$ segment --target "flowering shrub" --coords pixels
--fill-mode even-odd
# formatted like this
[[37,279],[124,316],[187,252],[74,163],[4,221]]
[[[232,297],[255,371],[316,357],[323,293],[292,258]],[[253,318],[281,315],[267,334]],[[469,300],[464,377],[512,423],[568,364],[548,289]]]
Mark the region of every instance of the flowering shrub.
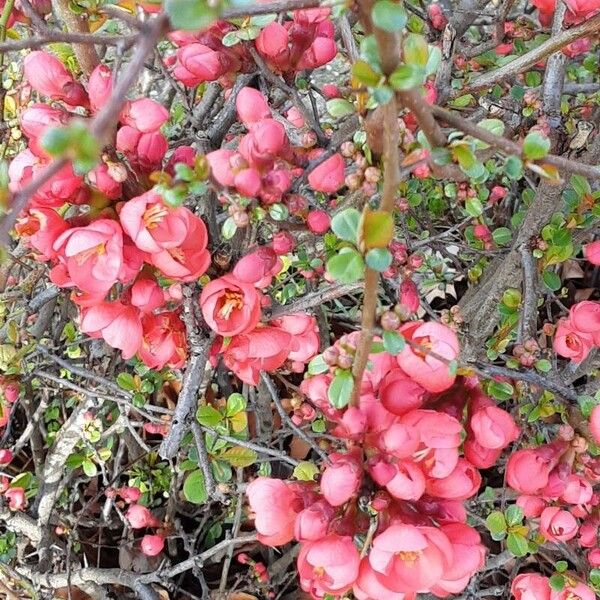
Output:
[[600,321],[597,267],[600,263],[597,112],[599,72],[596,58],[599,0],[531,1],[531,6],[473,6],[459,0],[451,13],[442,4],[363,0],[346,5],[290,0],[252,5],[201,0],[119,1],[8,0],[0,2],[0,59],[4,126],[0,236],[6,251],[0,271],[0,571],[6,596],[61,597],[196,597],[391,600],[512,597],[518,600],[589,600],[600,594],[600,393],[597,385]]

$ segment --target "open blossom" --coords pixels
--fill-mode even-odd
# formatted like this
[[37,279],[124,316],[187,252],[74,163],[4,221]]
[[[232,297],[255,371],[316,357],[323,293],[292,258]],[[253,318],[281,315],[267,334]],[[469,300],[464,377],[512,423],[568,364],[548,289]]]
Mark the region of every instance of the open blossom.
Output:
[[523,494],[535,494],[541,491],[548,483],[550,473],[556,464],[558,459],[558,453],[555,448],[548,446],[532,449],[523,449],[512,453],[509,457],[506,467],[506,478],[509,485],[514,489]]
[[258,385],[261,371],[272,371],[282,366],[288,356],[291,342],[291,335],[279,328],[268,327],[259,327],[246,333],[235,336],[227,346],[222,350],[224,364],[236,374],[241,380],[250,385]]
[[56,276],[50,278],[59,286],[75,285],[84,292],[103,297],[117,281],[123,260],[123,238],[121,228],[117,222],[107,219],[99,219],[86,226],[69,229],[63,233],[56,239],[53,248],[66,272],[62,273],[55,268],[52,273]]
[[548,507],[543,510],[540,519],[540,532],[547,541],[564,542],[570,540],[577,534],[578,528],[577,522],[571,513],[558,507]]
[[168,365],[173,368],[182,368],[187,357],[187,345],[184,325],[177,313],[170,311],[160,313],[155,315],[149,314],[143,317],[141,322],[143,333],[141,343],[138,350],[141,359],[149,368],[161,369]]
[[415,600],[417,594],[399,592],[395,592],[387,588],[380,580],[377,572],[371,567],[368,557],[364,557],[361,561],[358,576],[353,586],[353,594],[357,600],[376,600],[383,597],[387,600]]
[[67,223],[54,209],[46,208],[33,208],[16,222],[15,229],[20,237],[24,239],[28,245],[40,253],[40,258],[46,260],[50,260],[55,258],[57,254],[54,248],[54,243],[59,236],[70,227]]
[[588,301],[582,301],[572,306],[570,312],[570,321],[573,327],[578,331],[591,334],[596,344],[600,341],[600,302]]
[[203,289],[200,298],[200,304],[204,318],[208,326],[218,334],[224,337],[230,337],[253,330],[260,320],[261,312],[261,295],[252,284],[240,281],[231,275],[226,275],[208,283]]
[[329,525],[334,515],[334,508],[324,500],[319,500],[298,513],[295,519],[294,532],[294,537],[300,542],[317,540],[324,537],[327,533]]
[[511,585],[511,592],[516,600],[550,600],[551,590],[548,578],[542,576],[534,573],[523,573],[514,578]]
[[306,364],[318,353],[320,340],[317,323],[315,318],[311,316],[303,314],[296,314],[292,315],[287,315],[271,322],[272,325],[281,329],[287,332],[292,336],[290,350],[288,356],[288,360],[292,362],[292,369],[296,372],[303,372],[305,363]]
[[479,409],[472,416],[469,422],[470,427],[478,443],[485,448],[495,449],[504,448],[517,439],[519,435],[520,431],[510,414],[496,406],[487,406]]
[[322,494],[330,505],[336,507],[344,504],[358,492],[362,478],[362,469],[360,457],[355,453],[341,454],[335,453],[330,456],[332,463],[327,465],[322,475],[320,485]]
[[81,84],[75,81],[73,77],[59,59],[47,52],[41,51],[34,51],[27,55],[24,61],[24,75],[28,82],[37,92],[54,100],[60,100],[71,106],[86,106],[88,101],[86,93]]
[[438,479],[432,478],[427,481],[426,489],[427,493],[433,496],[443,498],[465,500],[475,495],[480,488],[482,479],[478,470],[466,460],[461,457],[453,471],[447,477]]
[[301,548],[297,563],[301,586],[303,590],[309,592],[315,597],[320,598],[327,594],[339,596],[350,589],[358,575],[360,557],[351,537],[331,534],[318,540],[304,543]]
[[451,566],[454,560],[453,546],[447,536],[439,529],[432,527],[421,527],[405,524],[398,524],[389,527],[374,538],[369,558],[370,565],[378,574],[379,581],[387,588],[395,592],[428,592]]
[[258,533],[258,538],[261,543],[271,546],[277,546],[285,544],[292,540],[294,536],[294,526],[297,515],[312,503],[310,494],[303,484],[287,483],[280,480],[264,477],[259,477],[248,485],[246,491],[251,509],[255,514],[255,527]]
[[580,331],[574,328],[571,322],[566,319],[561,319],[557,327],[553,345],[555,351],[560,355],[570,359],[577,363],[582,362],[587,356],[594,346],[594,340],[591,334]]
[[597,600],[597,595],[590,587],[583,583],[578,582],[574,584],[566,585],[561,591],[552,593],[551,600]]
[[433,322],[411,322],[401,327],[400,332],[421,348],[414,348],[407,344],[397,357],[399,366],[412,378],[424,388],[431,392],[440,392],[449,388],[453,383],[456,376],[452,374],[447,364],[432,356],[427,352],[429,351],[449,361],[455,360],[458,356],[459,350],[458,340],[455,333],[449,328],[441,324]]
[[101,338],[111,347],[120,349],[124,359],[132,358],[138,350],[142,342],[143,332],[139,311],[134,307],[126,305],[120,302],[98,302],[89,307],[82,309],[80,324],[81,331],[92,337]]

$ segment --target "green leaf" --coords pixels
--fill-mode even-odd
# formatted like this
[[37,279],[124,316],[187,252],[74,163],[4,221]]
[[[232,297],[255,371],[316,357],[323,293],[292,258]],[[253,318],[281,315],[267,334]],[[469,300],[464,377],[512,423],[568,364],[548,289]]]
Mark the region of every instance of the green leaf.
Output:
[[295,478],[301,481],[314,481],[314,477],[318,474],[319,470],[317,466],[313,463],[309,461],[302,461],[294,468],[293,475]]
[[360,218],[360,212],[354,208],[348,208],[336,214],[331,221],[331,228],[336,235],[341,239],[349,242],[356,243],[357,241],[357,235]]
[[492,232],[492,237],[494,241],[497,245],[502,246],[506,245],[510,242],[512,238],[512,234],[511,230],[506,227],[499,227]]
[[429,56],[429,48],[424,36],[410,32],[404,39],[403,44],[403,58],[405,63],[410,64],[415,64],[421,67],[425,67],[427,64]]
[[378,73],[364,60],[360,60],[355,62],[352,68],[352,74],[359,82],[369,87],[376,87],[382,79],[382,74]]
[[216,6],[211,6],[204,0],[165,0],[164,7],[166,13],[170,19],[174,29],[191,30],[206,29],[218,16],[218,10]]
[[558,573],[562,573],[565,572],[568,568],[568,563],[565,561],[562,560],[557,562],[556,561],[555,568]]
[[556,592],[561,592],[565,587],[566,583],[565,576],[558,574],[553,574],[549,579],[549,584],[552,590]]
[[392,256],[390,252],[387,248],[372,248],[367,253],[365,257],[365,262],[369,268],[379,272],[382,272],[389,268],[392,262]]
[[393,90],[389,87],[385,85],[381,85],[373,90],[372,95],[375,102],[380,105],[384,105],[388,103],[392,98],[393,94]]
[[89,460],[84,460],[81,465],[84,472],[88,477],[93,477],[97,475],[97,467],[95,463],[93,461]]
[[486,519],[486,524],[491,533],[496,534],[500,534],[505,532],[507,528],[506,520],[504,514],[500,511],[492,511]]
[[390,0],[379,0],[373,7],[371,15],[374,25],[383,30],[392,33],[400,31],[405,27],[407,20],[407,16],[406,12],[402,6]]
[[231,464],[223,460],[213,460],[210,464],[212,471],[216,481],[220,483],[226,483],[232,480],[233,474],[232,468]]
[[197,469],[191,472],[186,478],[183,487],[183,493],[187,501],[188,501],[194,504],[204,504],[208,498],[208,496],[206,488],[204,475],[201,469]]
[[583,176],[579,175],[573,175],[570,179],[570,183],[578,197],[582,197],[585,195],[591,194],[592,191],[589,182]]
[[328,260],[326,267],[330,275],[337,281],[343,283],[352,283],[363,278],[364,274],[364,262],[362,257],[354,248],[342,248],[339,253]]
[[555,272],[549,270],[545,270],[542,275],[542,279],[544,283],[550,290],[555,291],[559,290],[562,286],[562,282],[560,276]]
[[308,372],[310,375],[314,375],[327,372],[329,370],[329,366],[325,362],[322,354],[319,354],[313,358],[308,364]]
[[332,117],[339,118],[355,113],[355,108],[353,104],[347,100],[340,98],[334,98],[326,102],[326,107],[327,111]]
[[245,468],[255,463],[258,458],[256,453],[254,450],[239,446],[234,446],[229,448],[219,455],[219,459],[225,460],[233,467]]
[[388,352],[393,356],[400,354],[406,345],[406,341],[403,336],[396,331],[383,331],[383,345],[386,352]]
[[134,377],[130,373],[122,372],[118,374],[116,380],[117,384],[123,389],[127,391],[132,391],[137,388]]
[[441,61],[442,56],[440,48],[436,46],[431,46],[429,49],[429,54],[428,61],[425,67],[425,72],[427,76],[433,75],[439,68]]
[[199,408],[197,414],[197,418],[200,424],[206,427],[214,427],[223,420],[224,416],[217,410],[211,405],[204,405]]
[[221,233],[224,239],[227,240],[231,239],[235,234],[237,230],[237,226],[234,221],[232,217],[228,217],[224,222],[221,229]]
[[506,520],[509,526],[519,525],[522,521],[524,516],[523,510],[517,505],[515,504],[508,507],[505,512]]
[[230,31],[224,35],[221,41],[222,44],[227,47],[231,47],[241,42],[241,40],[238,35],[238,31]]
[[423,84],[425,77],[425,72],[423,68],[414,64],[402,64],[389,77],[389,84],[396,90],[408,90],[419,86]]
[[71,136],[68,128],[64,127],[52,127],[45,130],[41,137],[40,144],[51,156],[58,156],[63,154],[68,150],[71,143]]
[[346,370],[338,369],[328,389],[328,398],[331,405],[338,409],[346,407],[350,400],[353,389],[353,378],[350,370]]
[[461,96],[460,96],[450,102],[451,106],[458,108],[464,108],[470,105],[474,98],[473,94],[466,94]]
[[535,160],[540,159],[546,156],[550,150],[551,144],[550,140],[548,138],[537,132],[530,132],[525,138],[523,144],[523,152],[525,157],[530,160]]
[[509,156],[506,160],[504,165],[504,169],[507,176],[511,179],[516,181],[522,178],[523,174],[523,163],[518,157],[514,156]]
[[247,405],[246,399],[241,394],[237,393],[233,393],[228,397],[226,404],[226,416],[230,417],[236,414],[245,410]]
[[488,385],[488,390],[491,396],[496,399],[502,401],[506,400],[510,398],[514,395],[514,389],[512,385],[506,382],[493,381]]
[[482,215],[483,211],[483,206],[479,198],[475,197],[468,197],[465,203],[465,209],[468,214],[472,217],[478,217]]
[[529,544],[526,538],[519,534],[512,532],[508,534],[506,542],[507,544],[507,548],[514,556],[519,557],[523,557],[528,553],[529,549]]
[[394,232],[394,220],[392,214],[386,211],[366,209],[363,214],[359,234],[359,241],[366,249],[375,248],[386,248],[393,238]]
[[552,367],[551,362],[546,359],[539,359],[534,365],[534,366],[538,371],[542,372],[547,373],[551,371]]
[[275,203],[269,207],[269,215],[276,221],[283,221],[289,218],[289,211],[287,207],[283,204],[279,203]]
[[499,119],[484,119],[478,123],[478,126],[496,135],[500,136],[504,133],[505,127],[504,123]]

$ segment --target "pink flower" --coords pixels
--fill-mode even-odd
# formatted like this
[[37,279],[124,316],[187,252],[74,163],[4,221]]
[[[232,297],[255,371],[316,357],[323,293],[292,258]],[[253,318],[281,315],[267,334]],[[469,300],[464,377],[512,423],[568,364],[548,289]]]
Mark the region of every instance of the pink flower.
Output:
[[570,12],[574,14],[576,18],[581,19],[590,16],[600,9],[600,2],[597,0],[566,0],[567,6]]
[[595,343],[598,344],[597,334],[600,332],[600,302],[588,301],[583,301],[571,306],[569,319],[574,329],[580,332],[592,334],[594,338]]
[[137,503],[141,496],[141,492],[139,488],[135,487],[122,487],[115,490],[124,501],[128,503]]
[[236,98],[236,107],[239,119],[248,127],[261,120],[271,117],[271,113],[265,97],[259,90],[248,87],[243,87],[239,92]]
[[396,415],[400,416],[415,409],[421,408],[427,396],[426,390],[410,378],[400,369],[396,368],[388,373],[382,382],[379,392],[380,401],[386,409]]
[[409,313],[416,313],[420,306],[420,299],[418,289],[416,285],[412,279],[403,279],[399,289],[399,302]]
[[600,445],[600,405],[596,405],[592,410],[589,423],[590,431],[594,440],[596,444]]
[[517,450],[510,455],[506,466],[506,478],[509,485],[518,492],[526,494],[535,494],[539,492],[548,484],[549,474],[556,464],[557,460],[556,454],[547,446],[542,448]]
[[105,65],[98,65],[91,74],[88,85],[88,91],[91,109],[95,113],[104,106],[112,94],[113,82],[112,73],[109,67]]
[[77,83],[60,60],[51,54],[41,51],[34,51],[27,55],[24,61],[24,75],[31,87],[41,94],[55,100],[60,100],[71,106],[86,106],[88,102],[87,95],[81,84]]
[[204,274],[210,265],[211,258],[207,249],[208,239],[208,234],[204,221],[182,206],[183,210],[180,214],[185,222],[186,230],[186,236],[178,247],[170,247],[149,256],[149,262],[159,269],[165,276],[183,282],[190,282]]
[[39,252],[43,260],[50,260],[56,258],[56,252],[54,249],[54,244],[57,238],[70,227],[56,211],[50,208],[32,208],[29,212],[19,219],[15,225],[15,229],[21,238],[25,239],[27,244]]
[[519,574],[512,582],[511,587],[511,592],[516,600],[550,600],[551,589],[548,578],[542,576],[538,574],[531,573]]
[[503,448],[493,449],[487,448],[482,446],[475,440],[467,438],[464,444],[464,455],[467,460],[476,467],[480,469],[484,469],[489,468],[494,465],[502,453]]
[[273,119],[267,118],[260,121],[255,124],[250,132],[243,138],[238,147],[238,152],[248,163],[251,166],[258,169],[268,169],[272,167],[275,159],[287,150],[288,146],[288,140],[283,125]]
[[134,128],[143,133],[150,133],[157,132],[163,124],[167,122],[169,118],[169,113],[167,109],[154,100],[147,98],[143,98],[136,100],[127,102],[121,112],[119,119],[123,124]]
[[591,264],[596,265],[600,265],[600,239],[591,243],[584,245],[583,250],[583,255]]
[[548,507],[543,510],[540,519],[540,532],[547,541],[564,542],[574,538],[578,530],[578,525],[576,520],[571,513],[558,507]]
[[480,535],[474,528],[462,523],[442,524],[441,530],[448,538],[452,545],[454,553],[454,559],[450,568],[443,573],[443,577],[433,588],[433,593],[438,596],[443,597],[450,594],[457,594],[464,590],[472,576],[484,566],[487,550],[481,543]]
[[22,112],[20,116],[20,124],[22,132],[30,139],[30,148],[37,156],[46,156],[45,151],[39,147],[37,142],[47,128],[52,127],[63,127],[69,120],[71,115],[63,109],[45,104],[33,104]]
[[517,439],[520,433],[520,429],[518,428],[510,414],[496,406],[486,406],[476,411],[471,417],[469,424],[477,442],[485,448],[496,449],[504,448]]
[[401,423],[395,423],[380,434],[379,442],[379,446],[383,452],[394,456],[397,458],[406,458],[411,456],[417,449],[420,443],[420,437],[418,432],[413,428]]
[[303,590],[309,592],[315,597],[322,597],[326,594],[340,596],[350,589],[358,575],[360,557],[351,537],[331,534],[316,541],[308,542],[302,545],[297,563],[301,586]]
[[173,75],[185,85],[189,87],[194,87],[206,81],[214,81],[220,78],[232,68],[233,64],[228,56],[224,53],[215,51],[205,45],[198,43],[192,43],[178,49],[177,54],[177,62],[173,71]]
[[121,227],[117,222],[107,219],[98,219],[87,226],[69,229],[60,235],[54,243],[53,248],[65,268],[72,283],[85,292],[99,296],[104,296],[117,281],[123,260],[123,239]]
[[182,368],[187,357],[187,348],[185,327],[177,313],[170,311],[157,314],[146,314],[141,321],[143,333],[141,344],[138,350],[141,360],[149,367],[155,369],[161,369],[168,365],[172,368]]
[[393,497],[402,500],[417,501],[422,497],[426,489],[426,481],[424,473],[416,463],[406,459],[398,461],[392,465],[395,472],[392,478],[384,484],[387,490]]
[[561,319],[558,324],[555,335],[553,345],[555,352],[560,355],[573,360],[573,362],[580,363],[587,357],[594,345],[594,340],[591,334],[584,333],[573,328],[571,320]]
[[541,497],[534,495],[521,495],[517,498],[516,503],[523,511],[526,518],[538,518],[546,507],[546,502]]
[[139,504],[132,504],[128,509],[125,516],[130,525],[134,529],[141,529],[149,527],[156,527],[160,526],[160,522],[155,518],[147,507]]
[[294,537],[301,542],[318,540],[326,536],[329,525],[334,515],[334,508],[324,500],[319,500],[298,513],[295,519],[294,530]]
[[330,217],[325,211],[319,210],[313,210],[308,213],[307,220],[308,229],[314,233],[321,234],[325,233],[329,229],[331,221]]
[[231,163],[236,154],[233,150],[226,148],[222,148],[207,154],[206,157],[211,169],[211,175],[219,184],[225,187],[234,187],[234,175]]
[[8,499],[9,503],[9,508],[12,510],[22,510],[26,507],[27,502],[24,489],[20,487],[14,487],[10,488],[4,492],[4,497]]
[[139,309],[143,313],[150,313],[163,305],[165,300],[165,296],[161,287],[152,279],[138,279],[130,289],[130,293],[131,297],[130,301],[132,305]]
[[291,334],[291,345],[288,358],[292,363],[293,370],[297,372],[303,372],[305,363],[306,364],[318,353],[320,340],[317,323],[315,318],[311,316],[303,314],[282,316],[281,318],[271,322],[272,325],[281,329]]
[[329,21],[325,21],[317,26],[317,36],[307,50],[302,56],[297,65],[297,70],[308,69],[315,69],[333,60],[337,53],[337,47],[333,35],[333,24]]
[[570,504],[576,505],[589,503],[592,499],[593,491],[591,484],[584,478],[578,475],[573,474],[567,478],[565,487],[561,495],[562,500]]
[[165,167],[165,172],[169,173],[171,176],[175,176],[175,164],[184,164],[193,169],[195,165],[196,153],[192,146],[178,146],[171,155]]
[[259,327],[249,332],[235,336],[232,340],[223,350],[223,360],[225,365],[234,372],[236,376],[249,385],[257,385],[259,380],[261,371],[272,371],[280,367],[285,361],[288,355],[291,341],[291,335],[283,330],[273,327]]
[[0,449],[0,466],[5,466],[9,464],[13,459],[13,454],[11,450],[7,449]]
[[459,458],[457,466],[447,477],[438,479],[428,479],[426,489],[428,494],[441,498],[465,500],[476,494],[480,487],[482,479],[479,471],[464,458]]
[[120,198],[122,194],[122,186],[121,182],[114,179],[108,165],[104,162],[102,162],[89,172],[88,175],[89,182],[109,199],[114,200]]
[[203,289],[200,298],[200,304],[204,318],[208,326],[218,334],[224,337],[231,337],[254,329],[260,319],[261,313],[261,295],[252,284],[241,282],[231,275],[227,275],[209,282]]
[[276,67],[283,68],[287,67],[290,54],[288,47],[288,30],[282,25],[275,21],[263,28],[255,42],[256,48],[260,54]]
[[247,254],[239,260],[233,270],[232,275],[240,282],[252,284],[259,288],[269,286],[272,276],[279,272],[281,265],[276,254],[272,248],[267,246],[261,246],[256,250]]
[[284,545],[292,540],[294,536],[294,528],[296,517],[305,507],[302,492],[304,488],[285,483],[281,480],[262,477],[258,477],[247,486],[246,491],[251,509],[255,514],[255,527],[258,533],[258,538],[261,543],[270,546]]
[[433,322],[412,322],[401,326],[400,333],[419,346],[419,348],[414,348],[407,344],[397,357],[399,366],[412,378],[424,388],[431,392],[440,392],[449,388],[454,382],[456,376],[450,372],[449,365],[430,355],[429,351],[449,361],[455,360],[458,356],[459,350],[458,340],[455,333],[449,328],[441,324]]
[[295,244],[295,240],[291,233],[284,231],[279,231],[273,236],[272,241],[272,246],[275,253],[279,256],[287,254],[293,251]]
[[98,302],[87,308],[82,309],[80,324],[81,331],[93,337],[102,337],[107,344],[114,348],[120,349],[124,359],[132,358],[141,347],[143,332],[139,312],[135,307],[125,305],[120,302]]
[[168,150],[168,142],[163,134],[156,132],[142,133],[139,139],[135,153],[128,156],[141,170],[148,173],[160,168],[163,159]]
[[398,524],[391,526],[375,537],[369,557],[370,567],[378,573],[378,578],[382,585],[395,592],[426,592],[441,579],[443,575],[451,566],[454,560],[454,554],[451,542],[441,530],[433,527],[420,527],[404,524]]
[[568,585],[562,590],[560,592],[552,591],[551,600],[597,600],[597,595],[590,587],[583,583],[578,582],[574,585]]
[[336,507],[344,504],[355,495],[359,488],[362,480],[362,470],[360,458],[355,454],[339,454],[335,453],[330,456],[332,463],[326,467],[322,475],[320,485],[322,494],[330,505]]
[[235,174],[234,181],[234,185],[239,193],[248,197],[254,197],[258,195],[261,187],[261,179],[260,174],[256,169],[250,168],[248,169],[244,169]]
[[119,215],[124,230],[131,238],[140,250],[151,253],[157,253],[168,248],[174,248],[180,245],[188,234],[187,217],[188,208],[180,207],[173,209],[165,205],[160,196],[154,192],[150,191],[130,200],[123,205]]
[[394,592],[383,585],[380,580],[378,574],[370,565],[368,557],[364,557],[361,561],[357,579],[353,587],[353,594],[357,600],[377,600],[381,598],[385,598],[385,600],[415,600],[416,596],[411,593],[405,594],[401,592]]
[[140,547],[143,554],[147,556],[156,556],[161,553],[164,547],[164,538],[159,535],[144,535],[141,541]]
[[328,194],[334,193],[344,186],[345,179],[344,175],[345,163],[341,154],[336,153],[319,165],[309,173],[308,178],[309,185],[313,190],[322,192]]

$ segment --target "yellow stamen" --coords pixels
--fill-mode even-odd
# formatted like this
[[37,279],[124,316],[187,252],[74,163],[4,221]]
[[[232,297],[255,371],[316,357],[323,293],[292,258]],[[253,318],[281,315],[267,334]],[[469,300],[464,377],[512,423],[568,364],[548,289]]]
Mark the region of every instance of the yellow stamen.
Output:
[[102,243],[85,251],[78,253],[75,257],[76,263],[80,266],[86,262],[87,260],[95,255],[99,256],[106,252],[106,247],[105,243]]
[[164,217],[168,214],[167,208],[159,204],[153,204],[144,212],[143,219],[147,229],[153,229],[157,227],[162,221]]
[[243,306],[243,297],[240,293],[236,292],[227,291],[225,294],[225,300],[218,313],[220,317],[224,319],[228,319],[234,310],[240,310]]

